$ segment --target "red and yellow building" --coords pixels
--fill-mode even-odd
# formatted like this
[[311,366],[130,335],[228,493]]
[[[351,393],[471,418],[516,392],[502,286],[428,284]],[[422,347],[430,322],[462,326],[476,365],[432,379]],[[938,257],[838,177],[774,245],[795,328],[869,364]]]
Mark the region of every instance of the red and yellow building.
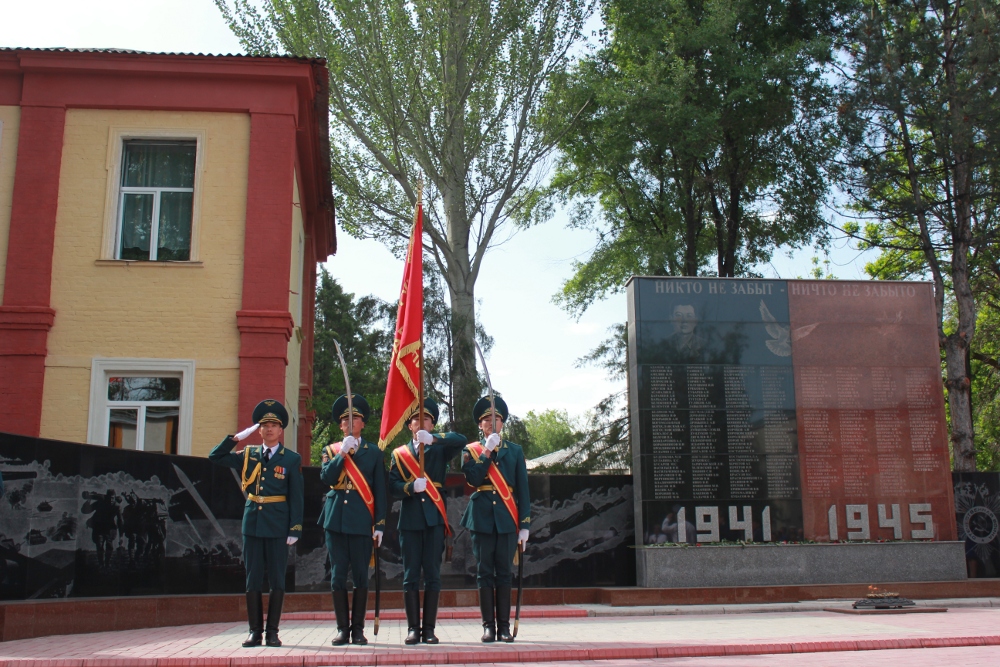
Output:
[[327,72],[322,62],[295,58],[153,54],[132,52],[0,49],[0,431],[62,440],[204,456],[224,434],[248,425],[253,405],[266,396],[284,401],[292,417],[285,442],[307,455],[310,440],[314,295],[317,266],[336,250],[327,125]]

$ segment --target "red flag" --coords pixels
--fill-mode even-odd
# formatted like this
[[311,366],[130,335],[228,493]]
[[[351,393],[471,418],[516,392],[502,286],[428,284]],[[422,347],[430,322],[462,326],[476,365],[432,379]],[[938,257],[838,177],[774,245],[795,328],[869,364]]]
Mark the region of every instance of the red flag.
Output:
[[379,447],[384,450],[388,444],[402,429],[408,416],[417,410],[420,373],[423,319],[422,250],[422,204],[418,202],[403,275],[392,354],[388,375],[380,432]]

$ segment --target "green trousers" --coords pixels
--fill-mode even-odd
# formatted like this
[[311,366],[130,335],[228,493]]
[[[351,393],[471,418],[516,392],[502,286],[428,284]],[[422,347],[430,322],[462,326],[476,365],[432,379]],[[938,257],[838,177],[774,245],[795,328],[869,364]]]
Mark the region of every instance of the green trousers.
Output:
[[400,530],[400,543],[404,570],[403,583],[403,591],[418,591],[420,587],[421,570],[423,573],[424,591],[441,591],[441,579],[440,574],[445,538],[443,524],[419,530]]
[[473,552],[477,562],[477,588],[512,587],[513,571],[513,559],[517,543],[517,533],[497,533],[496,528],[490,533],[472,531],[471,535],[473,547]]
[[278,538],[264,538],[243,535],[243,557],[246,570],[246,592],[262,591],[264,575],[266,571],[271,590],[285,590],[285,579],[289,548],[284,537]]
[[352,583],[354,588],[367,588],[369,580],[369,566],[374,544],[371,537],[363,535],[356,535],[330,531],[324,531],[326,544],[331,566],[331,590],[347,590],[348,569],[350,570]]

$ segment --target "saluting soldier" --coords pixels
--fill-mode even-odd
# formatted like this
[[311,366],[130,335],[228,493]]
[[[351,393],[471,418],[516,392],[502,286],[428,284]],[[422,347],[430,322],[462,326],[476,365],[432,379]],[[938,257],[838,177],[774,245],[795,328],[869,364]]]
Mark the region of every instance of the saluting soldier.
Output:
[[[385,524],[386,504],[386,475],[381,448],[360,436],[372,410],[363,395],[352,394],[353,420],[346,394],[339,397],[332,406],[333,421],[338,422],[345,436],[342,442],[329,445],[324,450],[328,459],[321,468],[320,480],[329,487],[322,513],[322,520],[331,567],[331,587],[338,632],[332,642],[334,646],[344,645],[349,641],[354,644],[367,644],[364,627],[369,585],[369,566],[374,546],[381,544]],[[350,569],[354,593],[350,616],[348,612],[347,576]]]
[[[242,645],[246,647],[261,646],[264,629],[262,599],[263,579],[266,570],[270,587],[265,644],[270,647],[281,647],[278,631],[284,595],[288,548],[301,537],[304,499],[300,455],[282,445],[283,431],[289,420],[287,410],[279,401],[269,399],[258,403],[252,414],[254,425],[235,435],[228,436],[209,453],[209,459],[215,463],[240,470],[243,490],[247,495],[242,525],[244,562],[246,570],[246,599],[250,633]],[[263,446],[246,446],[240,453],[231,451],[240,442],[260,430]]]
[[[458,433],[431,433],[439,416],[439,408],[434,400],[426,398],[423,410],[414,412],[407,423],[414,437],[411,442],[394,450],[390,467],[390,487],[393,497],[402,499],[398,525],[404,572],[403,585],[408,632],[404,642],[410,645],[420,643],[437,644],[439,640],[434,634],[441,584],[440,574],[445,538],[451,534],[444,497],[442,493],[448,462],[458,454],[468,441]],[[421,570],[424,578],[423,626],[421,630],[420,603],[420,584]],[[420,477],[419,458],[421,446],[425,451],[425,475]]]
[[530,522],[530,502],[526,463],[521,446],[501,438],[499,433],[509,414],[505,400],[494,396],[496,412],[492,411],[490,397],[483,397],[475,404],[473,414],[486,441],[468,444],[463,455],[463,470],[468,484],[475,488],[460,524],[470,530],[477,567],[477,579],[484,632],[481,642],[515,641],[510,632],[510,614],[514,556],[519,542],[524,547],[528,541]]

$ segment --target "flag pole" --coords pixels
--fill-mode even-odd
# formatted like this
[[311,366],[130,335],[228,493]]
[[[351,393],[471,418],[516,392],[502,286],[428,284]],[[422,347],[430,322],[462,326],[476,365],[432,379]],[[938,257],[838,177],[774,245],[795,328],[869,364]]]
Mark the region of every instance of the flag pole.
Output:
[[[420,341],[418,361],[418,430],[423,429],[424,417],[424,390],[423,385],[424,373],[423,364],[424,360],[423,337],[423,304],[421,299],[421,322]],[[414,229],[416,226],[416,220],[422,206],[423,175],[421,173],[418,178],[417,189],[417,202],[415,210],[414,223]],[[425,445],[420,445],[419,458],[420,476],[425,478]],[[422,256],[414,259],[422,263]],[[421,269],[421,282],[423,273]]]

